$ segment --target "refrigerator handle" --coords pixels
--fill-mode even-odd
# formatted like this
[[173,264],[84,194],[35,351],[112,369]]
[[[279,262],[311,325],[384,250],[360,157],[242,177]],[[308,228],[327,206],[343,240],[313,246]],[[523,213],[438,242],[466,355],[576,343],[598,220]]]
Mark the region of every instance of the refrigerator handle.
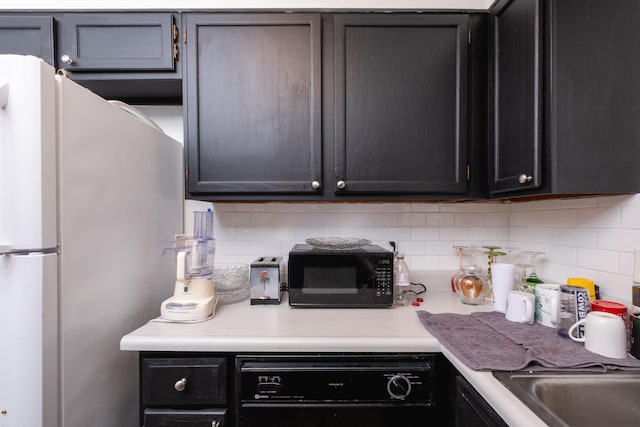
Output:
[[4,109],[6,107],[8,99],[9,91],[9,82],[5,81],[0,81],[0,108]]
[[60,254],[60,245],[57,243],[56,247],[48,248],[21,249],[13,249],[8,245],[0,245],[0,255],[19,255],[52,254]]

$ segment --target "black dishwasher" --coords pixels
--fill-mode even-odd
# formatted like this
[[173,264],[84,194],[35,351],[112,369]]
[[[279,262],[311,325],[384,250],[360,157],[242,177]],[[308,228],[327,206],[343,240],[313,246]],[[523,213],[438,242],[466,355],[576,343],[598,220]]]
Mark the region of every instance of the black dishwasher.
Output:
[[378,354],[327,354],[321,355],[236,356],[236,402],[238,427],[272,426],[287,427],[346,427],[361,426],[374,427],[442,425],[450,424],[447,411],[440,402],[445,396],[441,396],[435,366],[436,354],[409,355],[397,354],[382,355]]

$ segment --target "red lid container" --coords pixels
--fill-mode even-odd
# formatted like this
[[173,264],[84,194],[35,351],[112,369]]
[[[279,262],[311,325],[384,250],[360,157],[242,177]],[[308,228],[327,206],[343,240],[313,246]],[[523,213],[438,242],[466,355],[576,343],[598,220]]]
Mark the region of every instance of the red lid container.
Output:
[[625,316],[627,313],[627,309],[626,305],[619,303],[611,301],[601,300],[595,300],[591,302],[591,311],[597,311],[606,312],[620,316]]

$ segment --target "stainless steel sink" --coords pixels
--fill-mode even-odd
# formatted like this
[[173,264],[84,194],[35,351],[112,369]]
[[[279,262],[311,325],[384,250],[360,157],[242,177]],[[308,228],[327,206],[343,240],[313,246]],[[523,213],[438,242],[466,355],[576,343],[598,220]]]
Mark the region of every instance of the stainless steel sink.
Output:
[[598,427],[607,426],[640,425],[640,372],[624,372],[617,371],[608,373],[560,373],[494,372],[493,375],[545,422],[551,426],[563,426]]

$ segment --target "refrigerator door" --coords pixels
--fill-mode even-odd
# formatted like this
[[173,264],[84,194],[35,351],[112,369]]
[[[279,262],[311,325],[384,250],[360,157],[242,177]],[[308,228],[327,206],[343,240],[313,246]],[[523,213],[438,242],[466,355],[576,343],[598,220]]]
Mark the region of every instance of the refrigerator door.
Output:
[[54,69],[40,59],[28,56],[0,55],[0,85],[9,89],[6,104],[0,111],[0,252],[17,251],[56,247],[56,152],[55,93]]
[[59,149],[58,219],[61,248],[59,305],[60,311],[61,427],[136,427],[139,421],[138,366],[137,353],[119,351],[119,341],[123,336],[159,315],[161,301],[172,294],[175,277],[173,256],[162,256],[162,241],[171,240],[175,234],[182,232],[183,189],[182,145],[117,106],[108,103],[68,79],[57,77]]
[[58,417],[58,403],[56,399],[45,401],[44,394],[55,394],[57,389],[57,307],[56,302],[57,254],[20,256],[14,255],[0,256],[0,300],[2,304],[0,311],[0,342],[2,346],[0,353],[0,410],[5,412],[0,417],[0,427],[42,426],[56,426]]

